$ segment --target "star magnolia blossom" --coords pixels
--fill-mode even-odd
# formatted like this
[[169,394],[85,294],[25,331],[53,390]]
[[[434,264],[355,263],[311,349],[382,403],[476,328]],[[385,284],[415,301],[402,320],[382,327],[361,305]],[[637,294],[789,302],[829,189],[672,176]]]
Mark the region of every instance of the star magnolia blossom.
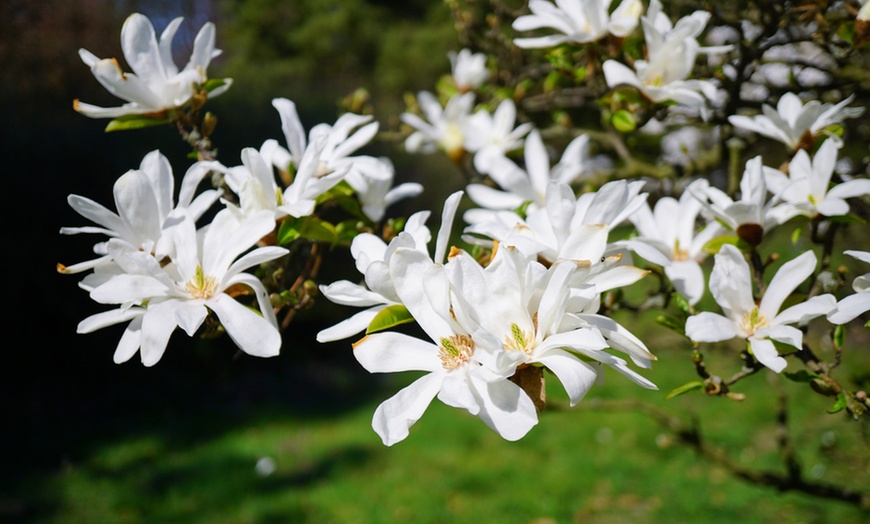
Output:
[[460,91],[465,92],[475,89],[484,83],[489,76],[489,72],[486,67],[486,55],[482,53],[473,53],[468,49],[462,49],[457,53],[453,52],[447,53],[451,63],[452,75],[454,82]]
[[426,119],[412,113],[403,113],[400,117],[403,122],[416,130],[405,139],[405,147],[408,152],[415,153],[431,153],[440,149],[446,153],[452,160],[457,161],[465,154],[465,135],[463,129],[465,120],[470,116],[474,101],[473,93],[457,94],[451,97],[443,108],[434,95],[424,90],[417,95],[417,102]]
[[[189,63],[180,72],[172,58],[172,40],[183,19],[179,18],[172,20],[163,32],[158,43],[153,26],[146,16],[136,13],[127,18],[121,31],[121,45],[124,56],[134,73],[125,73],[120,67],[116,59],[100,59],[88,51],[80,48],[79,54],[85,64],[89,66],[96,79],[112,94],[129,102],[119,107],[104,108],[74,100],[74,109],[87,116],[95,118],[113,118],[128,115],[159,113],[186,105],[207,80],[206,70],[212,59],[220,54],[220,50],[215,49],[215,26],[211,23],[205,24],[196,36]],[[223,85],[209,92],[208,97],[215,97],[227,90],[231,84],[231,79],[223,79]]]
[[793,151],[798,149],[811,147],[816,137],[831,125],[842,123],[845,119],[861,116],[864,112],[864,107],[845,107],[853,100],[854,94],[835,105],[823,104],[816,100],[812,100],[804,104],[795,93],[786,93],[779,100],[775,110],[767,104],[762,104],[762,114],[753,116],[733,115],[729,117],[729,122],[736,127],[755,132],[781,142]]
[[310,215],[315,210],[316,198],[340,182],[347,175],[346,167],[339,171],[333,171],[323,176],[317,176],[320,164],[319,159],[326,137],[322,135],[315,135],[313,143],[306,148],[292,183],[286,188],[282,190],[278,185],[272,165],[267,163],[259,151],[253,148],[245,148],[240,156],[244,165],[231,168],[220,167],[216,169],[225,173],[225,180],[229,188],[239,196],[239,205],[227,203],[228,208],[241,216],[250,216],[264,210],[272,212],[275,219],[286,216],[301,217]]
[[[139,350],[144,365],[151,366],[160,361],[170,337],[178,326],[192,337],[212,310],[229,336],[243,351],[254,356],[267,357],[278,355],[282,340],[268,294],[260,280],[245,270],[287,254],[287,249],[272,246],[259,248],[239,257],[275,228],[272,212],[263,211],[240,222],[231,211],[223,210],[216,215],[199,242],[193,221],[185,215],[167,231],[174,239],[175,251],[170,263],[162,265],[148,254],[130,249],[126,244],[110,241],[109,249],[123,272],[94,287],[90,294],[97,303],[121,305],[119,309],[97,314],[83,320],[78,327],[78,333],[86,333],[125,321],[129,323],[114,355],[115,363],[125,362]],[[260,314],[236,301],[227,291],[238,286],[250,288],[257,298]]]
[[626,245],[641,256],[652,262],[663,266],[666,274],[678,292],[686,298],[690,304],[696,304],[703,295],[705,288],[704,276],[700,264],[706,256],[703,250],[704,245],[722,230],[717,223],[713,222],[696,235],[696,221],[702,208],[701,202],[695,197],[694,192],[706,190],[707,180],[696,180],[684,191],[679,200],[665,196],[657,201],[653,211],[646,202],[630,218],[640,236],[626,242]]
[[739,337],[747,339],[751,352],[760,363],[779,374],[788,364],[778,353],[774,345],[774,340],[798,349],[802,348],[802,332],[789,324],[803,324],[816,317],[826,314],[837,305],[833,295],[827,294],[815,297],[779,312],[781,305],[804,280],[815,270],[816,258],[812,251],[808,251],[781,266],[766,289],[760,303],[756,304],[753,297],[750,269],[742,253],[733,245],[724,245],[716,257],[709,285],[714,298],[723,310],[724,315],[708,312],[702,312],[687,319],[685,330],[687,336],[697,342],[717,342]]
[[[827,316],[828,321],[834,324],[844,324],[851,321],[870,309],[870,273],[866,273],[855,278],[852,285],[856,293],[846,297],[839,301],[834,309],[829,312]],[[844,253],[866,263],[870,263],[870,253],[864,251],[846,250]]]
[[538,48],[551,47],[567,42],[583,44],[598,40],[609,34],[619,37],[625,37],[637,27],[639,17],[643,11],[643,4],[638,0],[622,0],[616,9],[609,14],[609,7],[613,0],[555,0],[555,4],[542,0],[531,0],[528,5],[532,14],[518,17],[512,24],[513,29],[520,31],[528,31],[545,28],[554,29],[562,33],[534,38],[515,38],[514,44],[522,48]]
[[395,169],[392,163],[386,158],[364,157],[356,161],[366,165],[357,172],[351,172],[344,178],[355,192],[360,202],[363,213],[374,222],[378,222],[385,216],[386,208],[401,200],[421,194],[424,188],[420,183],[408,182],[393,186],[395,175]]
[[[90,199],[76,195],[69,195],[68,203],[76,212],[96,223],[100,227],[65,227],[60,230],[60,234],[98,233],[125,242],[132,248],[151,254],[159,260],[170,254],[170,248],[164,236],[164,226],[176,210],[184,210],[195,220],[199,219],[221,195],[218,190],[207,190],[194,198],[196,188],[208,172],[219,164],[212,162],[200,162],[191,167],[183,177],[177,205],[174,201],[175,184],[171,166],[168,161],[160,152],[155,150],[145,156],[137,170],[129,170],[114,183],[113,193],[117,212],[113,212]],[[70,266],[57,265],[60,272],[69,274],[82,272],[112,262],[106,243],[102,242],[93,246],[98,258]]]
[[773,227],[784,222],[795,215],[791,209],[777,205],[777,199],[767,200],[768,192],[764,174],[775,170],[762,165],[761,155],[747,161],[740,185],[741,198],[737,201],[732,200],[727,194],[717,188],[707,185],[700,185],[691,188],[691,192],[700,200],[705,210],[724,226],[733,231],[750,243],[756,245],[761,241],[762,235]]
[[870,194],[870,179],[854,179],[838,184],[829,190],[829,186],[836,162],[840,142],[828,139],[822,144],[811,161],[808,153],[801,148],[789,164],[789,175],[776,170],[765,171],[765,180],[771,191],[785,203],[783,207],[787,209],[786,215],[796,215],[800,214],[812,217],[818,214],[826,216],[846,215],[850,208],[845,199]]
[[506,153],[519,148],[522,144],[521,140],[533,127],[531,123],[521,124],[515,127],[516,113],[516,107],[513,101],[505,98],[498,106],[492,115],[487,110],[480,110],[464,120],[462,126],[465,150],[476,153],[474,159],[475,168],[482,172],[489,170],[488,161],[493,155]]
[[471,209],[463,216],[468,223],[480,222],[491,217],[491,210],[511,210],[520,208],[523,204],[527,204],[526,213],[531,212],[544,204],[548,184],[552,179],[564,184],[570,184],[583,174],[588,146],[588,135],[582,135],[574,139],[566,148],[559,162],[551,168],[546,148],[537,130],[532,130],[526,138],[524,149],[525,171],[502,154],[495,154],[486,163],[486,169],[482,173],[488,176],[504,190],[498,190],[482,184],[469,184],[466,189],[472,201],[485,209]]
[[622,84],[633,86],[654,102],[673,101],[683,105],[701,108],[706,106],[705,97],[712,100],[717,97],[715,84],[705,80],[688,80],[699,52],[718,53],[728,51],[730,46],[701,48],[696,39],[704,29],[710,17],[710,13],[698,11],[677,21],[673,26],[667,16],[662,13],[660,1],[654,0],[646,16],[642,20],[649,60],[635,60],[634,65],[635,71],[614,60],[608,60],[603,65],[606,82],[611,89]]

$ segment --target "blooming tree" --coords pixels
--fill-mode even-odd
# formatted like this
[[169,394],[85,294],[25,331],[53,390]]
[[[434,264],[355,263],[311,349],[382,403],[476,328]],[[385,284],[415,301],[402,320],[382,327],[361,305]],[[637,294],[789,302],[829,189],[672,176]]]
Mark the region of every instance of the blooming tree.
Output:
[[[97,225],[62,228],[61,234],[94,233],[109,237],[94,246],[97,259],[58,268],[63,273],[86,273],[80,284],[96,302],[117,307],[82,320],[79,332],[127,323],[114,359],[123,363],[138,351],[145,366],[157,364],[176,326],[194,337],[210,316],[245,353],[262,358],[277,355],[295,314],[319,298],[359,309],[318,334],[318,342],[352,339],[353,355],[369,373],[420,371],[426,373],[377,407],[371,424],[386,446],[403,441],[434,399],[472,414],[509,441],[546,428],[546,380],[557,379],[573,407],[612,370],[645,390],[657,390],[642,370],[681,363],[657,361],[654,350],[612,315],[617,309],[660,309],[659,323],[685,337],[695,378],[666,395],[699,394],[741,400],[740,382],[760,373],[809,384],[805,392],[833,397],[831,410],[860,419],[870,414],[867,394],[835,373],[846,352],[846,334],[870,308],[866,273],[847,286],[847,268],[834,264],[843,254],[868,262],[867,252],[859,250],[870,191],[865,142],[854,144],[850,123],[863,114],[862,97],[842,94],[865,84],[847,73],[866,63],[864,7],[845,1],[831,6],[778,4],[771,14],[760,1],[744,12],[714,5],[679,13],[658,1],[533,0],[519,10],[453,4],[465,47],[445,57],[446,81],[415,96],[387,134],[372,115],[349,112],[305,131],[291,99],[273,100],[284,135],[241,150],[240,165],[226,166],[209,140],[217,120],[200,108],[233,82],[208,78],[207,67],[217,54],[213,24],[200,30],[188,65],[180,72],[171,57],[172,40],[181,20],[172,20],[159,39],[146,17],[134,13],[122,27],[122,50],[132,73],[124,73],[118,61],[79,51],[101,85],[128,103],[108,110],[75,101],[75,109],[92,118],[111,118],[107,132],[171,123],[195,153],[176,200],[169,162],[156,150],[114,183],[115,212],[83,196],[70,195],[70,206]],[[456,193],[407,219],[390,215],[392,203],[427,191],[420,183],[393,185],[397,173],[390,160],[362,153],[372,141],[387,137],[410,154],[447,156],[455,165]],[[755,475],[729,462],[690,435],[683,440],[742,477],[788,489],[855,502],[862,498],[846,488],[821,487],[801,475],[798,464],[788,455],[789,476]],[[359,274],[334,282],[318,282],[318,271],[335,248],[348,248]],[[731,351],[738,370],[728,375],[706,368],[702,351],[731,338],[745,341]],[[663,145],[686,136],[714,144],[708,148],[681,146],[686,160],[675,167]],[[828,57],[820,83],[801,82],[802,74],[813,68],[805,42]],[[811,326],[828,332],[834,359],[822,359]],[[764,66],[784,63],[794,81],[785,86]],[[425,222],[440,207],[442,221],[435,238]],[[415,322],[424,337],[413,337],[395,328]],[[473,22],[484,15],[493,31],[473,32]],[[643,142],[663,153],[651,155],[634,146]],[[770,139],[786,146],[767,150]]]

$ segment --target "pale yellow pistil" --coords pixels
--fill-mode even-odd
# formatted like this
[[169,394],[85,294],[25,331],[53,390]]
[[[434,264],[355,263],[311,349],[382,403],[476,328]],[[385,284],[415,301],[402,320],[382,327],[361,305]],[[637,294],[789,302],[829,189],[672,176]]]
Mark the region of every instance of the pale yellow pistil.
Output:
[[199,299],[208,299],[215,295],[217,291],[217,279],[213,276],[204,274],[201,266],[197,266],[196,272],[193,278],[185,284],[185,288],[191,297]]
[[744,315],[740,322],[740,328],[749,336],[754,335],[756,331],[769,325],[768,319],[764,315],[760,313],[758,307],[754,307],[752,311]]
[[673,261],[685,261],[690,260],[691,257],[688,251],[689,250],[681,249],[679,240],[676,240],[673,251]]
[[515,323],[511,323],[511,334],[505,336],[504,347],[507,350],[513,350],[522,351],[528,354],[532,353],[535,347],[535,339],[534,334],[524,331]]
[[447,370],[451,370],[456,368],[469,362],[474,351],[474,342],[469,336],[463,335],[454,335],[449,338],[445,337],[440,340],[441,344],[438,355],[442,363],[442,366]]

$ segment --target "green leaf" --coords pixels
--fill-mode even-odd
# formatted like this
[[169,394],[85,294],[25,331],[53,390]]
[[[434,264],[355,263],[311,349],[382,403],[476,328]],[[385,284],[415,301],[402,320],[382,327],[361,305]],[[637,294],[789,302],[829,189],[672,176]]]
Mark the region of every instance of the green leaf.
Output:
[[809,372],[805,370],[798,370],[800,371],[789,373],[791,372],[784,372],[783,374],[786,378],[795,382],[805,383],[809,383],[814,379],[819,378],[819,375]]
[[159,118],[150,116],[140,115],[127,115],[111,120],[105,128],[105,132],[110,132],[128,130],[139,129],[167,124],[170,120],[164,116]]
[[847,403],[847,399],[845,393],[839,393],[836,401],[834,405],[827,411],[832,414],[841,411],[846,407]]
[[844,346],[845,342],[845,329],[843,324],[837,325],[833,332],[832,339],[835,348],[839,350]]
[[370,334],[394,327],[403,324],[413,322],[414,320],[407,308],[403,305],[397,304],[385,308],[378,313],[370,323],[366,330],[366,334]]
[[630,112],[624,109],[620,109],[614,113],[611,119],[612,124],[617,131],[624,133],[633,132],[636,128],[636,121],[634,115]]
[[724,235],[712,239],[705,244],[702,248],[703,251],[708,254],[713,255],[717,254],[723,245],[729,244],[737,246],[740,240],[738,236],[734,235]]
[[791,237],[791,242],[794,246],[795,245],[797,244],[803,232],[803,228],[802,227],[798,227],[792,232]]
[[862,224],[866,224],[866,221],[862,218],[854,214],[850,213],[846,215],[841,215],[828,217],[831,221],[839,223],[847,224],[856,223]]
[[329,200],[341,197],[352,197],[355,193],[354,189],[345,181],[343,180],[316,198],[315,203],[319,205]]
[[703,381],[691,381],[676,388],[672,390],[665,396],[665,400],[667,400],[694,390],[703,388]]
[[691,307],[686,298],[674,291],[671,295],[674,304],[686,315],[690,315],[690,311]]
[[655,318],[656,322],[682,335],[685,335],[685,323],[682,321],[671,316],[664,315],[660,315]]
[[226,85],[226,81],[223,79],[209,79],[200,87],[207,92],[211,92],[219,87]]
[[335,226],[328,222],[322,220],[318,218],[310,216],[304,219],[299,229],[299,237],[318,242],[327,242],[331,244],[337,240],[337,236]]
[[300,237],[299,224],[302,219],[289,216],[282,221],[277,234],[277,239],[278,245],[285,245],[299,238]]

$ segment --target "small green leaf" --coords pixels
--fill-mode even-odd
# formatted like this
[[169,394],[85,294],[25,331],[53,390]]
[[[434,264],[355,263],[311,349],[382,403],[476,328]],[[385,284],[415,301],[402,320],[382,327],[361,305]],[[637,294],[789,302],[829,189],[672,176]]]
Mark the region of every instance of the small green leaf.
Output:
[[797,244],[803,232],[803,228],[802,227],[798,227],[792,232],[791,237],[791,242],[794,246],[795,245]]
[[842,349],[845,343],[845,329],[843,324],[835,326],[837,327],[834,330],[832,338],[834,346],[837,350]]
[[325,242],[332,243],[336,241],[337,237],[335,226],[330,223],[315,217],[306,217],[299,228],[299,237],[318,242]]
[[614,113],[611,119],[612,124],[617,131],[624,133],[628,133],[634,131],[636,128],[636,121],[634,115],[630,112],[624,109],[620,109]]
[[691,307],[686,298],[674,291],[671,295],[674,304],[686,315],[690,315],[690,311]]
[[819,378],[819,375],[809,372],[805,370],[800,370],[796,372],[784,372],[783,374],[786,378],[795,382],[808,383],[814,379]]
[[413,322],[414,320],[407,308],[403,305],[397,304],[385,308],[376,315],[367,327],[366,334],[370,334],[394,327],[403,324]]
[[708,254],[713,255],[717,254],[723,245],[730,244],[736,246],[740,240],[738,236],[734,235],[724,235],[712,239],[705,244],[702,248],[703,251]]
[[847,224],[856,223],[862,224],[866,224],[865,220],[857,215],[850,213],[848,214],[828,217],[831,221],[839,223]]
[[278,245],[285,245],[299,238],[300,237],[299,224],[302,219],[289,216],[282,221],[277,234],[277,241]]
[[844,393],[839,393],[836,401],[834,405],[827,411],[832,414],[841,411],[846,407],[847,403],[847,399]]
[[691,381],[676,388],[671,391],[665,396],[665,400],[667,400],[694,390],[703,388],[703,381]]
[[223,79],[209,79],[200,87],[207,92],[211,92],[219,87],[226,85],[226,81]]
[[655,318],[656,322],[682,335],[685,335],[685,323],[682,321],[671,316],[664,315],[660,315]]
[[317,197],[315,201],[317,205],[319,205],[329,200],[339,197],[352,197],[355,192],[351,186],[347,182],[343,180]]
[[110,132],[128,130],[139,129],[167,124],[170,121],[165,117],[158,118],[144,115],[127,115],[111,120],[105,129],[105,132]]

